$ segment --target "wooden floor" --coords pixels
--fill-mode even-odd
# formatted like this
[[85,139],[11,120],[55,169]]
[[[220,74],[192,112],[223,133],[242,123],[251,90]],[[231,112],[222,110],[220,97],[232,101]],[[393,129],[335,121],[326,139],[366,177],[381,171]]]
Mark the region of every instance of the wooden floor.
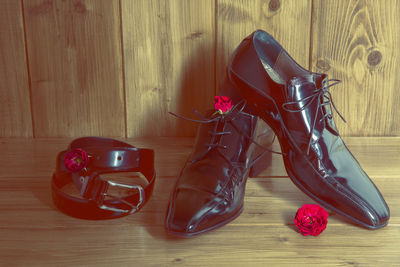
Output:
[[58,211],[52,203],[50,185],[51,176],[55,166],[56,153],[65,149],[70,140],[64,139],[0,139],[0,266],[91,266],[282,266],[336,265],[341,266],[400,266],[400,138],[348,138],[344,140],[381,191],[391,209],[391,218],[388,226],[379,230],[367,230],[351,224],[340,216],[329,211],[330,215],[327,229],[319,237],[304,237],[297,232],[293,223],[293,218],[298,208],[304,203],[314,203],[292,184],[285,171],[280,156],[274,156],[273,165],[256,178],[249,179],[247,184],[244,213],[229,224],[217,230],[194,238],[184,239],[170,237],[165,232],[163,226],[169,196],[179,172],[192,147],[193,139],[158,138],[154,139],[131,139],[127,142],[140,147],[154,148],[156,152],[156,168],[158,175],[153,196],[141,212],[119,219],[96,221],[83,220],[70,217]]

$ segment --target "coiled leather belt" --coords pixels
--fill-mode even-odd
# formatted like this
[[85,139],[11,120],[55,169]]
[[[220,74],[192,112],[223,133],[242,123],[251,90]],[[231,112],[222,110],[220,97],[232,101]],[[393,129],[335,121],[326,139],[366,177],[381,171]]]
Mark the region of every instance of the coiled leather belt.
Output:
[[[75,217],[87,219],[109,219],[124,216],[138,211],[143,207],[150,197],[152,193],[156,177],[154,167],[154,151],[150,149],[141,149],[120,141],[108,138],[90,137],[82,137],[71,142],[67,150],[59,153],[57,159],[57,167],[52,179],[52,194],[55,205],[61,210],[67,214]],[[101,178],[101,174],[117,173],[121,172],[140,172],[147,180],[147,185],[131,184],[116,182]],[[76,197],[68,194],[62,188],[69,183],[74,183],[80,193],[80,197]],[[128,190],[131,193],[125,197],[116,196],[109,193],[108,191],[110,187],[115,187]]]

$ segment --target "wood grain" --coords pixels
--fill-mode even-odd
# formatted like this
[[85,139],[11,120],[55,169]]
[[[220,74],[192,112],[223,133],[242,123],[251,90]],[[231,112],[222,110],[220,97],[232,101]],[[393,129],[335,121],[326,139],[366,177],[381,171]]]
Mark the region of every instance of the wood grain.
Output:
[[[65,150],[72,139],[46,138],[29,139],[11,138],[4,138],[0,140],[1,154],[4,160],[0,162],[0,178],[13,177],[23,177],[27,169],[34,173],[43,177],[50,177],[55,167],[55,160],[58,152]],[[347,137],[345,140],[346,144],[364,169],[374,181],[381,179],[392,178],[397,178],[400,171],[400,137]],[[157,171],[160,175],[173,178],[178,176],[186,160],[191,153],[194,140],[193,138],[180,138],[155,137],[151,138],[137,138],[121,139],[137,147],[148,148],[154,149],[156,155],[155,162]],[[263,178],[278,177],[286,178],[287,176],[281,155],[272,155],[272,164],[258,176]],[[279,151],[279,145],[276,141],[273,146],[273,150]],[[20,166],[25,166],[25,168],[20,168]]]
[[[82,222],[65,217],[49,217],[50,222],[59,221],[51,229],[32,228],[24,230],[18,229],[1,229],[2,241],[7,242],[8,246],[3,245],[0,253],[2,263],[35,266],[150,266],[296,266],[299,262],[306,266],[397,266],[400,261],[398,250],[399,227],[395,226],[374,232],[352,227],[350,231],[348,225],[330,226],[321,237],[303,237],[290,227],[280,225],[262,226],[238,226],[228,225],[218,231],[195,238],[182,240],[170,239],[164,235],[162,228],[137,224],[129,218],[121,219],[116,223],[110,222],[87,222],[82,226]],[[17,257],[23,253],[24,257]],[[30,250],[25,245],[29,244]]]
[[0,137],[24,136],[28,137],[33,135],[32,128],[28,74],[26,59],[23,20],[21,2],[13,0],[5,0],[1,2],[0,15],[0,126]]
[[202,112],[212,106],[212,98],[225,75],[225,69],[229,58],[242,39],[258,28],[264,29],[273,35],[301,65],[314,71],[328,73],[330,77],[343,80],[342,84],[331,88],[334,102],[349,123],[343,124],[335,114],[339,130],[345,136],[400,136],[400,110],[396,107],[400,101],[398,72],[400,53],[397,48],[400,44],[399,21],[400,3],[395,0],[388,0],[385,4],[372,0],[335,1],[307,0],[209,0],[201,1],[169,0],[165,1],[149,0],[112,0],[42,0],[18,1],[4,0],[0,21],[0,81],[0,97],[1,137],[16,136],[56,137],[63,136],[100,135],[125,137],[150,136],[193,136],[198,125],[177,119],[166,113],[173,111],[190,117],[192,106]]
[[26,31],[30,73],[32,82],[32,105],[36,137],[63,136],[99,135],[114,136],[125,136],[124,111],[124,98],[122,76],[122,66],[119,5],[118,1],[98,0],[51,1],[36,0],[24,1],[24,11],[26,23]]
[[195,124],[178,119],[168,114],[169,111],[192,117],[192,107],[202,111],[212,106],[215,91],[214,86],[214,1],[210,0],[203,1],[171,0],[166,1],[148,0],[141,0],[135,1],[121,0],[123,35],[127,112],[127,121],[128,137],[147,136],[193,136],[197,127]]
[[216,65],[217,85],[221,84],[222,79],[224,78],[228,61],[233,52],[243,39],[257,29],[261,29],[270,33],[295,59],[298,63],[307,68],[309,63],[310,35],[311,7],[311,0],[292,0],[288,1],[272,0],[267,1],[261,0],[243,0],[239,1],[233,0],[217,0],[217,36]]
[[338,127],[342,134],[357,136],[387,136],[400,134],[400,110],[398,104],[400,100],[399,88],[399,67],[400,53],[398,48],[400,44],[400,36],[399,32],[400,22],[398,18],[400,7],[399,1],[384,1],[386,2],[368,0],[362,1],[327,1],[315,0],[313,7],[312,46],[312,67],[315,71],[328,73],[331,77],[342,80],[343,84],[330,88],[336,105],[347,120],[347,126],[339,122]]
[[[1,182],[0,193],[0,265],[9,266],[159,266],[296,266],[300,262],[305,266],[398,266],[400,262],[398,251],[400,235],[400,188],[399,167],[389,165],[392,159],[399,162],[400,138],[365,138],[348,138],[347,142],[359,156],[369,158],[364,167],[387,171],[374,181],[384,196],[391,209],[391,217],[388,227],[375,231],[367,230],[352,224],[335,213],[330,212],[327,229],[318,237],[304,237],[297,232],[293,224],[293,218],[298,208],[305,203],[314,203],[286,178],[252,178],[247,181],[244,212],[238,218],[222,228],[194,238],[180,239],[167,236],[163,227],[169,196],[174,186],[175,176],[191,149],[192,138],[142,138],[126,139],[129,143],[156,149],[156,167],[158,175],[152,198],[140,212],[120,219],[94,221],[77,219],[66,215],[56,209],[51,198],[50,175],[53,170],[56,150],[65,148],[70,139],[37,139],[3,138],[0,142],[0,155]],[[367,152],[380,149],[383,153],[375,156]]]

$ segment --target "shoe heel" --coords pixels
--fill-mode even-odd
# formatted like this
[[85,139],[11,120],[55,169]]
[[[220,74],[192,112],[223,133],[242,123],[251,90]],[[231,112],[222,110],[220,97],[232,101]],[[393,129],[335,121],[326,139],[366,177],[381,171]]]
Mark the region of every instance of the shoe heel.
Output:
[[257,161],[250,169],[249,173],[249,177],[254,177],[258,176],[261,172],[270,166],[272,161],[272,153],[270,152],[265,152],[264,150],[264,155],[257,159]]
[[[249,172],[249,177],[253,177],[257,176],[264,170],[271,165],[272,159],[272,152],[256,146],[253,153],[252,162],[252,166]],[[265,148],[271,149],[274,139],[275,139],[275,135],[273,131],[263,120],[259,118],[257,122],[256,131],[254,136],[255,141],[259,144]]]

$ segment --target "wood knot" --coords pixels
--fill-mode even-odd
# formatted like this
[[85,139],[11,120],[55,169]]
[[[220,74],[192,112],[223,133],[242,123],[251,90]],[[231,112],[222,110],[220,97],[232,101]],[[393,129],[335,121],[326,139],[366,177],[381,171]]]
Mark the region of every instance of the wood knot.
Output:
[[278,0],[270,0],[269,4],[268,6],[270,10],[275,12],[276,11],[280,8],[280,1]]
[[186,39],[190,39],[192,40],[197,39],[202,37],[203,33],[204,32],[199,32],[195,31],[197,32],[192,32],[191,34],[186,37]]
[[283,242],[284,243],[289,241],[289,238],[287,237],[280,236],[278,239],[279,242]]
[[49,0],[45,1],[44,1],[40,4],[33,6],[29,9],[29,14],[34,15],[39,15],[44,14],[50,12],[53,8],[53,2]]
[[84,3],[77,1],[79,2],[74,3],[74,7],[73,7],[75,12],[82,14],[85,14],[87,10],[85,5]]
[[316,64],[317,68],[318,68],[324,71],[328,71],[331,68],[329,62],[323,59],[318,59],[320,60],[317,60]]
[[367,60],[369,65],[371,66],[375,66],[379,64],[381,62],[382,58],[382,54],[378,51],[373,51],[368,55],[368,59]]

